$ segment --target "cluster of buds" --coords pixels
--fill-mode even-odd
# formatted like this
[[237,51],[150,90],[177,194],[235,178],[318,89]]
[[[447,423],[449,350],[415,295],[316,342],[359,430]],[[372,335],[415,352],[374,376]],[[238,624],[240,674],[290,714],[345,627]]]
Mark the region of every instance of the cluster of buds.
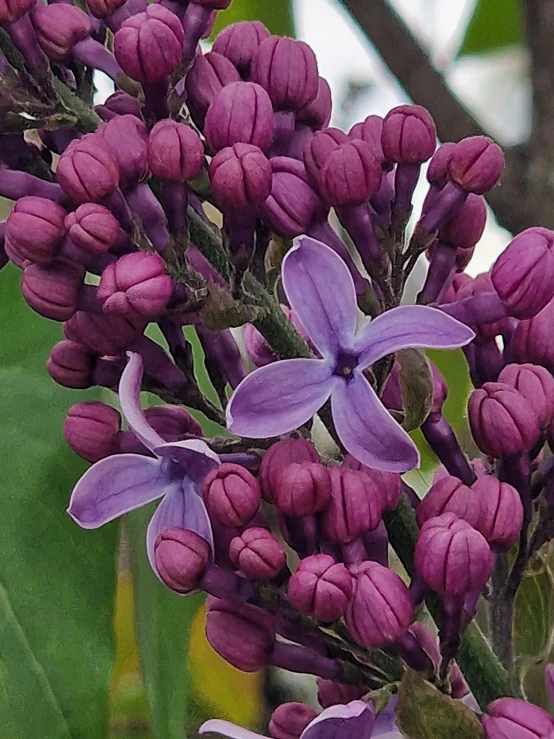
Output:
[[[550,537],[554,508],[554,469],[546,449],[554,449],[554,232],[536,227],[517,235],[488,272],[473,279],[464,274],[487,221],[484,197],[502,177],[503,151],[484,135],[437,146],[434,119],[419,105],[399,105],[382,118],[373,114],[347,132],[331,127],[332,95],[311,48],[301,41],[273,36],[260,22],[241,22],[223,29],[207,54],[200,45],[231,0],[86,0],[86,10],[66,2],[46,5],[14,0],[0,8],[10,54],[1,53],[0,92],[15,110],[0,138],[0,195],[16,202],[0,231],[0,268],[10,263],[21,271],[21,295],[40,316],[63,323],[64,340],[53,346],[46,368],[53,380],[68,388],[106,387],[118,393],[122,414],[104,402],[81,402],[69,411],[63,431],[72,450],[93,464],[74,488],[68,512],[83,528],[94,528],[161,497],[145,542],[151,565],[163,584],[183,597],[200,590],[208,593],[207,637],[213,648],[236,668],[252,672],[270,665],[318,676],[321,715],[303,704],[284,704],[274,714],[269,728],[274,738],[370,736],[378,723],[370,693],[400,681],[407,665],[459,700],[469,691],[454,660],[496,563],[517,543],[516,561],[495,601],[509,608],[528,562]],[[470,430],[483,457],[470,462],[442,411],[449,388],[420,349],[463,349],[474,388],[468,403]],[[552,736],[552,726],[536,707],[499,696],[482,721],[488,737]],[[423,502],[400,477],[420,463],[408,431],[418,427],[442,464]],[[219,404],[208,401],[196,379],[194,357],[183,327],[196,332]],[[338,445],[334,460],[323,459],[309,437],[317,412]],[[420,258],[428,260],[428,273],[414,306],[401,305],[406,280]],[[414,230],[408,234],[413,195],[425,162],[428,192]],[[110,76],[116,89],[101,105],[92,106],[94,70]],[[437,637],[416,620],[425,599],[432,609],[440,595]],[[232,433],[227,439],[205,439],[198,419],[206,417]],[[410,571],[408,585],[388,564],[391,545]],[[155,393],[165,403],[142,412],[140,389]],[[472,661],[461,665],[471,689],[479,690],[484,676],[472,677]],[[144,332],[154,324],[163,335],[163,346]],[[203,729],[234,734],[222,721]],[[348,248],[333,225],[337,219],[352,244]],[[221,215],[221,230],[208,218],[215,206]]]

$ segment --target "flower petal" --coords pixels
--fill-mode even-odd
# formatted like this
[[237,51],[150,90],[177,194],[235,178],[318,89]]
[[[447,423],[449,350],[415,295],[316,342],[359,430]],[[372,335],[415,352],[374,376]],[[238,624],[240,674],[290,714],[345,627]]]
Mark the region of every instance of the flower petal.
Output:
[[122,374],[119,385],[119,397],[122,411],[130,428],[138,439],[152,452],[156,446],[165,445],[165,440],[153,429],[147,421],[142,410],[140,400],[140,393],[143,374],[143,361],[141,355],[137,353],[127,352],[128,362]]
[[355,372],[352,379],[334,388],[331,398],[333,418],[338,435],[346,448],[359,462],[375,469],[394,472],[405,472],[418,466],[419,456],[417,449],[408,435],[387,411],[368,382],[361,373]]
[[198,734],[215,733],[228,737],[231,739],[266,739],[261,735],[236,725],[228,721],[216,719],[206,721],[198,730]]
[[191,480],[185,477],[161,502],[155,512],[148,527],[146,541],[148,558],[153,569],[157,575],[154,553],[154,544],[159,534],[164,530],[171,527],[176,527],[191,530],[207,541],[213,551],[214,546],[211,523],[198,486]]
[[358,699],[345,705],[333,705],[326,709],[309,724],[302,733],[300,739],[353,739],[370,739],[375,719],[374,707]]
[[425,306],[408,305],[394,308],[382,314],[373,320],[357,334],[354,344],[354,351],[359,354],[359,367],[366,368],[384,356],[408,348],[426,348],[449,349],[461,347],[469,343],[476,336],[470,328],[438,309]]
[[208,473],[213,469],[220,464],[219,458],[204,441],[197,439],[193,440],[166,443],[154,449],[154,453],[159,457],[170,458],[181,466],[185,475],[194,481],[200,484]]
[[136,454],[121,454],[103,459],[91,466],[77,483],[72,493],[68,510],[69,515],[84,529],[94,529],[128,512],[139,508],[171,491],[176,484],[167,474],[159,460]]
[[235,390],[227,407],[227,427],[233,433],[250,438],[260,438],[278,436],[296,429],[311,418],[327,400],[336,381],[341,379],[333,376],[331,367],[326,361],[315,359],[291,359],[279,361],[256,370],[246,377]]
[[357,321],[356,295],[353,280],[344,262],[334,251],[324,244],[309,237],[302,237],[296,246],[288,252],[283,262],[282,271],[283,286],[291,306],[306,330],[313,343],[324,357],[335,355],[341,348],[349,349],[355,333]]

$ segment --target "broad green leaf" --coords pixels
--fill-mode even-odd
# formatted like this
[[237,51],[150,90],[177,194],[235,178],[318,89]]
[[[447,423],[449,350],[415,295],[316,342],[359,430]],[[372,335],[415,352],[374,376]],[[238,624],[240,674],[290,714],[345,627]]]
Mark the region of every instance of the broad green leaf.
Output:
[[514,642],[516,654],[520,656],[536,657],[543,651],[549,640],[552,628],[554,594],[551,579],[546,570],[532,576],[525,577],[517,593],[515,604],[514,621]]
[[507,47],[523,44],[523,24],[521,14],[521,0],[478,0],[474,14],[468,26],[466,34],[460,50],[461,55],[480,53],[497,50]]
[[241,20],[258,20],[264,23],[271,33],[278,35],[294,36],[294,26],[291,0],[249,0],[233,0],[229,8],[225,11],[219,13],[214,31],[214,35],[226,26]]
[[152,733],[154,739],[184,739],[186,733],[187,707],[190,690],[190,679],[187,663],[187,657],[192,620],[201,601],[200,597],[183,598],[164,587],[153,573],[147,558],[145,541],[147,525],[156,507],[152,505],[126,516],[125,527],[130,539],[134,578],[135,608],[137,635],[143,678],[150,705]]
[[95,532],[81,530],[65,513],[72,486],[86,467],[67,446],[62,435],[63,418],[69,405],[84,396],[57,386],[48,376],[44,366],[51,347],[61,336],[60,326],[37,316],[25,305],[19,293],[19,272],[8,266],[0,274],[0,388],[0,493],[2,497],[2,534],[0,538],[0,733],[3,739],[43,737],[50,739],[106,739],[108,717],[108,689],[113,661],[113,640],[112,625],[118,524],[113,524]]
[[467,403],[471,386],[467,362],[461,349],[452,351],[442,350],[427,350],[426,355],[437,367],[446,381],[449,391],[443,410],[445,417],[454,426],[459,425],[465,418],[467,414]]
[[399,691],[399,701],[396,709],[398,726],[404,735],[410,739],[436,739],[441,736],[449,739],[484,739],[483,729],[475,714],[461,702],[457,701],[442,693],[419,674],[411,670],[407,670],[401,684]]

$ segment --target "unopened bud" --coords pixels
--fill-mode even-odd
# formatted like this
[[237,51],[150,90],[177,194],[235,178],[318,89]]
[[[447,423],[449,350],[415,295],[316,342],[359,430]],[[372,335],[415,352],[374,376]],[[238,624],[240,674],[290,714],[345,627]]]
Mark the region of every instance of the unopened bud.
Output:
[[326,623],[335,621],[345,614],[352,595],[352,577],[344,565],[335,561],[329,554],[315,554],[301,560],[296,570],[289,580],[287,591],[287,597],[291,604],[302,614],[313,616],[316,620]]
[[208,543],[195,532],[175,527],[170,527],[158,535],[154,547],[155,564],[160,577],[167,587],[181,594],[186,595],[196,590],[210,560],[210,548]]
[[117,410],[103,403],[95,401],[89,401],[76,404],[69,410],[63,428],[64,435],[70,447],[80,456],[90,462],[94,463],[114,453],[116,437],[121,428],[121,416]]
[[253,518],[259,507],[261,496],[260,488],[256,478],[244,468],[232,463],[225,463],[209,473],[204,482],[203,489],[203,496],[210,515],[214,516],[223,524],[230,527],[242,526],[247,523]]
[[245,530],[241,535],[236,537],[231,541],[229,553],[231,560],[236,568],[241,570],[248,578],[263,580],[271,578],[278,574],[285,565],[286,557],[283,547],[271,533],[266,528],[253,527]]

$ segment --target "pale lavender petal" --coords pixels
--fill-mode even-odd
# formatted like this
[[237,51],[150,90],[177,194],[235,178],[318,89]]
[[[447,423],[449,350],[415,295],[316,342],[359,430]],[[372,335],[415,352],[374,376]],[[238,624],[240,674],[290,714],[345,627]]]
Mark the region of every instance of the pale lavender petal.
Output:
[[154,544],[159,534],[164,530],[171,527],[176,527],[191,530],[207,541],[213,552],[213,535],[210,520],[198,486],[191,480],[185,477],[161,502],[155,512],[148,527],[146,540],[148,558],[153,569],[156,573],[154,550]]
[[354,739],[370,739],[374,723],[375,717],[373,705],[369,705],[361,700],[355,700],[346,705],[334,705],[326,709],[309,724],[301,735],[300,739]]
[[389,701],[387,705],[376,717],[372,737],[379,737],[379,739],[404,739],[404,737],[398,729],[396,722],[396,708],[398,701],[398,696],[393,696]]
[[169,458],[178,463],[183,470],[183,474],[195,481],[201,483],[206,475],[213,469],[220,464],[219,458],[204,441],[198,439],[192,440],[167,443],[155,448],[153,451],[159,457]]
[[359,367],[366,368],[384,356],[408,348],[423,348],[452,349],[466,345],[476,336],[470,328],[440,310],[424,306],[407,305],[394,308],[382,314],[373,320],[356,335],[354,345],[355,353],[359,353]]
[[288,252],[283,262],[282,271],[283,287],[292,308],[306,330],[313,343],[324,357],[335,356],[340,349],[349,349],[354,337],[357,320],[356,293],[350,273],[344,262],[332,249],[320,242],[308,237],[302,237],[296,246]]
[[281,361],[259,368],[246,377],[235,390],[227,407],[227,427],[233,433],[249,438],[261,438],[277,436],[294,430],[310,419],[328,399],[334,386],[343,380],[333,375],[331,365],[324,360],[312,359],[291,359]]
[[359,462],[375,469],[394,472],[405,472],[419,466],[419,453],[409,436],[393,418],[385,408],[368,382],[359,371],[355,371],[353,378],[347,382],[342,383],[334,389],[331,399],[333,420],[339,437],[346,448]]
[[119,397],[122,411],[130,428],[138,439],[152,452],[155,447],[165,444],[165,440],[150,426],[145,417],[140,404],[140,393],[143,374],[143,361],[141,355],[137,353],[127,352],[128,362],[121,376],[119,387]]
[[549,698],[552,704],[554,705],[554,664],[549,664],[546,669],[545,676],[546,687]]
[[72,493],[68,510],[69,515],[84,529],[94,529],[128,512],[141,507],[173,490],[175,483],[166,473],[159,460],[136,454],[123,454],[103,459],[91,466],[77,483]]
[[214,733],[229,737],[229,739],[266,739],[261,735],[236,725],[224,720],[213,719],[207,721],[201,725],[198,731],[199,734]]

